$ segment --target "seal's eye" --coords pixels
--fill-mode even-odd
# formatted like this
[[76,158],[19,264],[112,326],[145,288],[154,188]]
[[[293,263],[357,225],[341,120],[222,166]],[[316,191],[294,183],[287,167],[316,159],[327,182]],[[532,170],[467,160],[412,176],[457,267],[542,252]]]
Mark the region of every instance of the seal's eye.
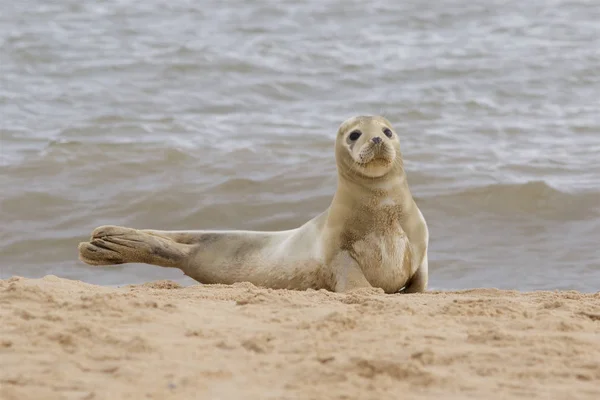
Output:
[[384,127],[383,132],[388,138],[391,138],[393,134],[391,130],[389,128],[385,128]]
[[359,130],[355,130],[350,133],[349,138],[352,141],[356,141],[362,134],[363,133]]

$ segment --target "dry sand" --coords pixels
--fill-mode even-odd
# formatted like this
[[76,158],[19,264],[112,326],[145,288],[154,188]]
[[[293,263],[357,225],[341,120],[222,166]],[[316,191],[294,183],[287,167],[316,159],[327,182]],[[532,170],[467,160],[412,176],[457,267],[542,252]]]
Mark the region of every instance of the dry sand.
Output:
[[375,290],[362,290],[343,295],[321,291],[294,292],[259,289],[249,284],[182,287],[167,281],[117,288],[101,287],[49,276],[38,280],[16,278],[0,281],[0,399],[189,399],[320,399],[455,398],[600,399],[600,295],[574,292],[521,292],[487,289],[407,295],[387,295]]

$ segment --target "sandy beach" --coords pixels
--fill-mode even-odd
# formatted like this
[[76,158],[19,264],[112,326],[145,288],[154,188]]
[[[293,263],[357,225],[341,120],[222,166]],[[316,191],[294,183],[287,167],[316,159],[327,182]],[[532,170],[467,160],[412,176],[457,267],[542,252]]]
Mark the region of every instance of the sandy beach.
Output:
[[316,291],[299,292],[267,290],[247,284],[182,287],[170,280],[117,288],[99,286],[48,276],[42,279],[11,278],[0,282],[0,399],[142,399],[195,398],[218,399],[312,399],[459,398],[600,399],[600,293],[586,294],[573,291],[527,293],[486,289],[406,295],[388,295],[376,290],[361,290],[345,294]]

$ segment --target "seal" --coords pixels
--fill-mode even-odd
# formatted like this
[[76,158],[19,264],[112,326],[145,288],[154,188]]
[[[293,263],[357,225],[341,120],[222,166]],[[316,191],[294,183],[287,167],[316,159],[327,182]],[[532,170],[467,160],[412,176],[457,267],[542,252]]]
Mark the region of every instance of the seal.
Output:
[[79,259],[90,265],[111,265],[127,263],[143,263],[179,269],[198,282],[206,284],[231,284],[237,282],[250,282],[258,286],[277,289],[305,290],[311,288],[342,292],[358,288],[371,287],[381,288],[387,293],[410,293],[426,291],[428,281],[428,260],[427,255],[429,236],[427,224],[410,191],[401,153],[399,137],[388,120],[380,116],[355,116],[343,122],[338,129],[335,145],[338,185],[330,206],[323,212],[296,229],[280,231],[210,230],[182,231],[167,231],[110,226],[97,227],[92,233],[90,241],[79,243]]

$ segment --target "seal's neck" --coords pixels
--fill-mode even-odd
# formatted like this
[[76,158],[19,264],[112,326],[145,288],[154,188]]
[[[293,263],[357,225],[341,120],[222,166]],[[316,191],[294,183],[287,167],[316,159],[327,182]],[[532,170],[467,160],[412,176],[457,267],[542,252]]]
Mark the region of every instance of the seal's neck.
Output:
[[337,189],[332,202],[331,207],[336,216],[344,218],[352,218],[352,214],[357,212],[366,213],[364,212],[378,213],[385,212],[392,207],[401,215],[411,213],[414,203],[408,184],[407,178],[403,170],[398,171],[379,178],[370,178],[356,175],[351,172],[338,173],[338,182]]
[[336,196],[345,199],[358,202],[362,204],[369,198],[388,198],[401,205],[412,198],[405,172],[401,167],[381,177],[371,178],[357,175],[351,171],[338,172],[338,184]]

